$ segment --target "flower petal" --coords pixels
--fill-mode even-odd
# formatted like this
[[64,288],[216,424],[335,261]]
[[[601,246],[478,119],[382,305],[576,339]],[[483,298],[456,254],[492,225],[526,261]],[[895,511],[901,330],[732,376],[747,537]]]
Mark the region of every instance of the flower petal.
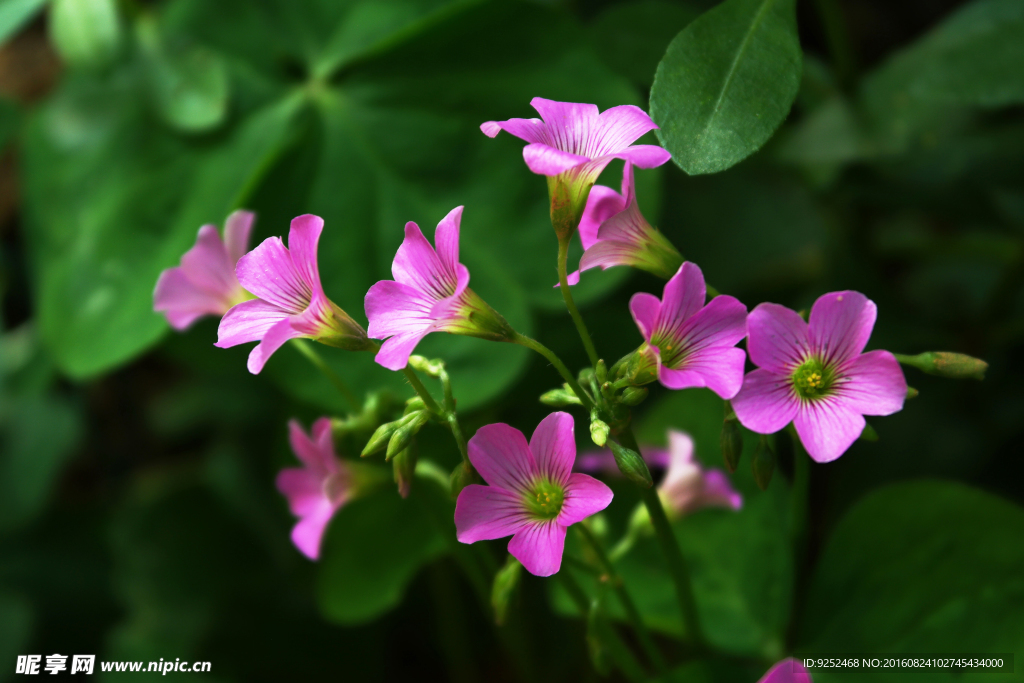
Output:
[[432,330],[428,328],[420,331],[400,334],[391,337],[384,342],[374,359],[379,365],[393,371],[399,371],[406,367],[410,356],[421,339]]
[[853,359],[862,352],[870,336],[877,317],[877,306],[860,292],[848,291],[828,293],[818,298],[812,308],[809,320],[809,339],[814,349],[823,355],[825,359],[840,363]]
[[685,262],[665,285],[656,333],[678,336],[677,331],[681,329],[685,322],[704,307],[706,296],[705,282],[700,268],[692,262]]
[[736,510],[742,509],[742,495],[736,491],[723,471],[716,469],[711,469],[703,473],[704,484],[700,499],[701,506],[712,507],[726,507]]
[[228,309],[228,303],[220,297],[198,287],[188,277],[180,267],[174,267],[165,270],[160,274],[154,292],[154,311],[163,312],[169,323],[177,330],[185,330],[197,319],[205,315],[223,315]]
[[635,294],[631,297],[629,306],[633,318],[645,340],[649,342],[658,322],[662,305],[660,300],[652,294],[640,292]]
[[242,210],[237,210],[229,215],[225,223],[224,236],[224,241],[231,264],[233,269],[239,258],[247,252],[255,216],[253,212]]
[[537,576],[549,576],[559,571],[563,552],[567,528],[554,520],[545,522],[532,522],[518,531],[508,545],[509,552],[521,562],[526,570]]
[[541,116],[546,126],[546,144],[560,150],[594,158],[586,153],[588,139],[593,135],[600,132],[601,119],[598,107],[594,104],[562,102],[536,97],[529,103]]
[[[297,458],[303,463],[309,471],[324,478],[334,469],[333,465],[334,455],[333,443],[330,439],[330,418],[323,418],[315,423],[312,437],[305,432],[297,420],[290,420],[288,424],[290,445]],[[326,435],[324,431],[323,420],[326,420]]]
[[599,125],[598,130],[591,133],[592,138],[589,142],[588,150],[593,150],[589,157],[594,158],[609,154],[615,154],[626,150],[633,142],[646,133],[658,128],[647,113],[633,105],[620,105],[606,110],[599,115]]
[[214,345],[220,348],[228,348],[243,343],[261,340],[273,326],[288,317],[288,313],[284,311],[275,305],[259,299],[252,299],[236,305],[229,310],[221,320],[218,330],[218,340]]
[[205,225],[199,229],[195,245],[181,257],[181,268],[190,280],[198,287],[227,300],[231,297],[237,286],[234,271],[234,263],[230,261],[227,250],[216,227],[212,225]]
[[680,331],[686,346],[695,350],[713,347],[733,347],[747,335],[747,311],[745,306],[735,298],[727,295],[721,295],[716,297],[687,320]]
[[779,431],[792,421],[799,411],[800,403],[793,390],[789,378],[764,369],[757,369],[747,374],[737,395],[730,402],[741,424],[756,433],[767,434]]
[[414,333],[426,334],[434,322],[431,311],[437,300],[411,286],[389,280],[382,280],[371,286],[364,299],[364,308],[369,322],[367,332],[370,338],[383,339],[393,335],[404,335]]
[[311,294],[322,290],[317,261],[318,242],[325,223],[321,217],[309,213],[296,217],[291,221],[288,242],[288,246],[294,267],[298,272]]
[[518,118],[514,118],[504,121],[491,121],[480,124],[481,131],[486,135],[493,138],[503,129],[510,134],[531,143],[544,142],[547,127],[541,119],[532,118],[528,119]]
[[323,481],[308,469],[300,468],[288,468],[279,472],[276,479],[276,488],[287,498],[292,514],[301,517],[313,514],[320,505],[327,500],[323,488]]
[[549,478],[556,483],[564,485],[570,475],[576,455],[573,417],[568,413],[559,411],[550,414],[539,423],[530,440],[529,447],[537,465],[538,473]]
[[587,157],[560,150],[548,145],[540,143],[532,143],[523,148],[523,154],[524,160],[531,171],[537,174],[548,176],[555,176],[560,174],[588,161]]
[[503,423],[494,423],[480,428],[468,442],[468,453],[470,461],[487,483],[521,495],[527,491],[538,473],[538,467],[524,435],[519,431]]
[[899,363],[889,351],[876,350],[858,356],[846,369],[847,379],[838,392],[844,403],[853,410],[865,415],[889,415],[902,410],[907,391],[907,384]]
[[394,259],[392,266],[392,273],[395,280],[437,300],[443,299],[455,293],[458,280],[455,270],[447,268],[420,230],[416,223],[410,222],[405,225],[405,238]]
[[263,337],[259,344],[250,352],[247,363],[248,370],[253,374],[259,374],[271,356],[275,352],[286,342],[291,339],[305,336],[293,326],[291,317],[280,320],[270,328]]
[[714,347],[697,351],[688,356],[683,369],[672,369],[662,365],[659,369],[659,381],[667,388],[676,390],[689,388],[708,387],[722,398],[728,400],[736,396],[742,386],[744,379],[744,368],[746,356],[743,350],[735,347],[729,348]]
[[458,540],[463,543],[472,543],[483,540],[491,540],[505,537],[516,533],[530,521],[521,495],[513,493],[499,487],[473,484],[463,488],[458,497],[454,518]]
[[236,265],[235,272],[242,287],[258,297],[291,314],[300,313],[308,304],[312,295],[312,290],[306,282],[305,276],[294,265],[292,256],[279,237],[272,237],[265,240],[254,249],[240,258]]
[[[611,188],[601,185],[596,185],[591,189],[578,229],[579,234],[584,250],[588,249],[598,241],[598,233],[602,223],[623,210],[627,206],[626,198]],[[630,165],[626,164],[628,170]]]
[[809,673],[800,662],[799,660],[792,658],[787,658],[774,665],[757,683],[811,683],[811,678]]
[[322,539],[327,525],[338,508],[325,499],[323,503],[316,508],[311,514],[300,519],[292,531],[291,538],[296,547],[311,560],[318,560]]
[[640,168],[646,169],[661,166],[671,159],[670,153],[666,150],[659,146],[653,145],[635,145],[613,155],[617,158],[622,159]]
[[556,520],[558,524],[568,527],[608,507],[613,498],[613,492],[606,484],[588,475],[579,473],[572,473],[569,477],[565,487],[565,496],[562,508]]
[[460,224],[464,206],[458,206],[448,213],[439,223],[436,229],[435,236],[436,253],[446,272],[456,273],[459,265],[459,248]]
[[862,433],[866,423],[862,415],[846,405],[839,397],[832,396],[814,401],[805,401],[801,403],[800,408],[793,422],[801,441],[811,458],[820,463],[830,462],[841,456]]
[[761,303],[747,317],[747,349],[753,363],[762,368],[783,374],[789,374],[803,360],[810,350],[808,338],[808,324],[794,311],[775,303]]

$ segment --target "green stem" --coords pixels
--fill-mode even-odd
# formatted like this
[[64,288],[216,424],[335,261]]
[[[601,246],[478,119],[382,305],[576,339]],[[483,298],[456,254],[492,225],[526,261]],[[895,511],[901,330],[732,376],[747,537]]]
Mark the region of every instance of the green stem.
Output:
[[558,273],[561,292],[566,306],[575,324],[592,366],[596,367],[599,358],[586,326],[573,300],[567,278],[567,262],[569,243],[569,238],[559,239],[558,258]]
[[615,591],[620,602],[635,630],[642,647],[653,665],[660,675],[664,676],[669,672],[665,661],[653,640],[636,606],[621,579],[598,540],[587,526],[581,523],[574,526],[591,547]]
[[856,78],[856,58],[849,41],[841,8],[836,0],[814,0],[822,24],[835,71],[843,90],[849,91],[852,87]]
[[362,408],[358,400],[354,393],[350,390],[340,377],[333,371],[316,351],[302,339],[292,339],[291,343],[304,356],[323,374],[346,399],[354,411],[358,412]]
[[[699,621],[690,572],[655,487],[646,488],[640,487],[641,495],[646,507],[674,583],[678,601],[687,632],[696,644],[702,645],[704,640]],[[619,433],[618,437],[623,446],[639,453],[640,449],[630,427],[628,426]]]
[[419,379],[414,370],[407,366],[402,371],[418,396],[422,399],[427,409],[436,415],[441,416],[445,415],[445,412],[432,396]]
[[468,449],[466,440],[462,432],[456,411],[456,405],[451,385],[450,378],[446,370],[442,367],[439,373],[439,379],[441,380],[444,394],[444,405],[447,416],[447,422],[459,449],[463,462],[464,466],[472,467],[468,457]]
[[589,411],[593,409],[593,403],[590,397],[581,387],[565,365],[555,353],[539,342],[516,332],[513,342],[537,352],[549,361],[556,369],[577,396],[585,408]]

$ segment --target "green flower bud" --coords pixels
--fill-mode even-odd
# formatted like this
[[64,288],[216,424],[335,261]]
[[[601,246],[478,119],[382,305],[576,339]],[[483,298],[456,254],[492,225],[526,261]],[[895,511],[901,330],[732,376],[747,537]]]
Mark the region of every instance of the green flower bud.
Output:
[[410,492],[415,472],[418,456],[417,449],[413,443],[410,446],[395,454],[391,459],[393,467],[393,476],[399,492],[402,498],[407,498]]
[[598,360],[597,364],[595,368],[595,374],[597,379],[599,383],[603,383],[607,381],[608,377],[608,372],[607,367],[604,360]]
[[[752,468],[755,480],[758,486],[762,491],[767,489],[772,477],[776,464],[776,457],[766,438],[762,437],[755,451],[752,461]],[[798,457],[804,457],[799,454]]]
[[560,408],[572,405],[582,405],[582,403],[576,395],[567,384],[563,384],[563,388],[550,390],[541,395],[540,400],[543,404],[553,407]]
[[403,414],[407,415],[413,412],[424,410],[426,407],[422,398],[418,396],[414,396],[406,401],[406,407]]
[[920,392],[915,388],[908,385],[906,397],[906,400],[910,400],[918,397]]
[[477,482],[477,476],[474,470],[470,467],[463,463],[459,463],[453,470],[450,476],[451,497],[456,499],[464,487]]
[[593,411],[591,415],[590,432],[592,440],[598,446],[602,447],[606,444],[610,431],[608,424],[601,420],[598,416],[597,412]]
[[901,364],[913,366],[926,373],[943,377],[955,379],[973,379],[982,380],[989,365],[984,361],[964,354],[950,352],[927,352],[912,356],[894,354],[896,358]]
[[652,476],[646,463],[640,454],[633,450],[624,447],[613,441],[609,444],[620,472],[630,481],[644,488],[650,488],[653,484]]
[[422,356],[418,355],[411,355],[407,364],[415,370],[422,372],[433,378],[438,378],[445,368],[444,362],[439,359],[429,360]]
[[429,414],[425,411],[419,411],[406,416],[399,421],[399,425],[392,435],[388,444],[385,460],[391,460],[395,455],[409,447],[415,436],[422,428],[429,419]]
[[497,572],[492,586],[491,601],[494,612],[496,624],[500,626],[504,623],[509,603],[517,586],[523,565],[510,554],[505,565]]
[[361,457],[365,457],[383,449],[399,426],[401,420],[385,423],[379,426],[371,436],[361,453]]
[[734,415],[724,420],[720,438],[720,443],[724,462],[729,472],[734,473],[738,466],[742,456],[743,446],[743,439],[739,424]]
[[622,403],[628,406],[636,406],[645,400],[649,393],[648,389],[641,387],[627,387],[622,393],[620,399]]

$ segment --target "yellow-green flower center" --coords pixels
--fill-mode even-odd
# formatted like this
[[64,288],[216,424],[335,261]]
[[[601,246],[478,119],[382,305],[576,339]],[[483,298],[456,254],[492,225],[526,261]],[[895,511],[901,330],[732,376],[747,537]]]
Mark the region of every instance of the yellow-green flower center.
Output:
[[811,358],[796,368],[792,376],[794,388],[801,399],[815,399],[827,395],[831,390],[835,382],[835,372],[819,358]]
[[562,486],[545,479],[537,482],[525,496],[525,502],[527,509],[536,519],[547,520],[555,519],[561,511],[564,500],[564,490]]

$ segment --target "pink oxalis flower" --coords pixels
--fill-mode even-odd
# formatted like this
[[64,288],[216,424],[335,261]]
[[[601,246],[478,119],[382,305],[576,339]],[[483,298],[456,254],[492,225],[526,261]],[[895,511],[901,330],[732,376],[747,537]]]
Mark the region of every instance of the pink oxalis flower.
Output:
[[787,658],[774,665],[757,683],[811,683],[811,678],[809,673],[799,660],[792,658]]
[[290,339],[304,337],[347,350],[367,350],[373,347],[364,329],[326,296],[321,285],[317,262],[317,247],[324,223],[320,217],[308,214],[292,219],[287,248],[279,237],[270,237],[239,260],[235,269],[240,284],[259,298],[238,304],[229,310],[221,320],[216,346],[226,348],[252,341],[260,342],[248,356],[248,370],[254,374],[259,373],[271,355]]
[[742,506],[742,497],[733,487],[723,471],[716,469],[706,469],[697,462],[694,456],[694,442],[689,434],[675,430],[668,430],[669,444],[668,450],[669,462],[668,470],[658,487],[659,495],[665,503],[669,517],[680,517],[706,507],[721,507],[739,510]]
[[719,295],[706,304],[706,286],[701,270],[693,263],[687,261],[665,285],[662,300],[649,293],[636,293],[630,301],[631,313],[646,342],[635,354],[640,366],[639,377],[656,367],[658,380],[669,389],[707,387],[726,400],[734,397],[742,385],[745,356],[743,350],[734,347],[746,334],[746,307],[732,296]]
[[595,185],[589,195],[579,226],[579,235],[585,251],[580,263],[580,270],[567,276],[570,286],[578,283],[581,272],[597,267],[604,269],[616,266],[632,266],[668,280],[677,271],[684,259],[662,233],[651,226],[640,212],[636,199],[633,166],[628,160],[623,167],[622,194],[602,185]]
[[813,304],[808,323],[787,307],[771,303],[760,304],[747,316],[748,352],[757,369],[746,375],[741,390],[731,402],[739,422],[753,431],[765,434],[777,432],[792,421],[808,454],[817,462],[828,462],[840,457],[861,434],[865,426],[864,415],[890,415],[902,409],[907,390],[906,382],[899,364],[890,352],[881,350],[862,353],[872,331],[877,315],[876,305],[859,292],[844,291],[824,294]]
[[234,305],[252,298],[240,285],[235,275],[235,264],[247,250],[255,214],[240,210],[232,213],[226,220],[223,241],[215,225],[205,225],[200,228],[195,245],[182,256],[179,266],[164,270],[159,277],[154,292],[154,310],[163,312],[169,323],[177,330],[185,330],[197,319],[206,315],[222,316]]
[[603,483],[585,474],[571,472],[576,453],[572,416],[564,412],[554,412],[541,421],[528,444],[522,433],[506,424],[493,424],[482,427],[469,442],[469,459],[489,486],[471,484],[462,490],[457,501],[455,520],[458,540],[466,544],[514,535],[507,548],[531,574],[548,577],[559,570],[568,527],[606,508],[612,500],[612,491]]
[[548,177],[552,204],[552,219],[559,237],[567,239],[578,226],[590,189],[604,168],[614,159],[623,159],[641,168],[657,167],[668,161],[671,155],[657,145],[632,145],[635,140],[657,127],[645,112],[632,105],[617,106],[601,112],[592,104],[558,102],[536,97],[530,103],[542,118],[514,119],[484,122],[480,129],[491,138],[503,130],[529,143],[523,150],[524,160],[531,171]]
[[365,310],[369,321],[368,334],[373,339],[386,339],[376,357],[376,362],[391,370],[401,370],[406,366],[410,355],[421,339],[431,332],[440,331],[477,337],[494,341],[511,341],[515,333],[505,320],[468,287],[469,270],[458,261],[460,224],[463,207],[454,208],[438,225],[435,234],[436,250],[424,236],[415,222],[408,222],[405,227],[405,238],[394,259],[392,266],[393,280],[379,281],[370,288],[365,297]]
[[303,466],[299,468],[289,468],[281,471],[276,478],[277,489],[287,498],[292,513],[300,518],[291,535],[293,543],[304,555],[314,560],[318,559],[322,538],[328,523],[338,509],[351,499],[354,491],[352,473],[349,467],[336,457],[333,444],[330,418],[322,417],[313,424],[311,435],[305,433],[297,421],[289,421],[289,434],[291,447]]

